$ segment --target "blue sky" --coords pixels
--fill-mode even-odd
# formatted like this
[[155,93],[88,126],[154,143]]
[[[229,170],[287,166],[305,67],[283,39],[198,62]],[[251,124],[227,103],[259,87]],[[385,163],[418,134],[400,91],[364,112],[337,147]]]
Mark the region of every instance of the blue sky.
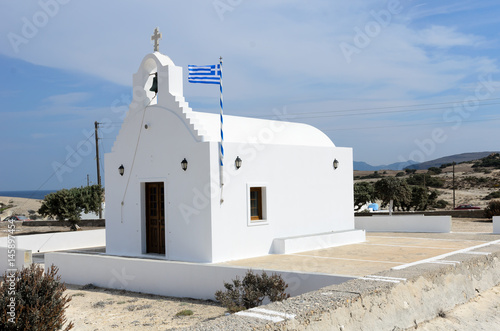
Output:
[[[224,56],[224,84],[225,114],[273,118],[275,112],[285,113],[288,120],[312,124],[325,132],[337,146],[353,147],[355,160],[377,165],[409,160],[423,161],[461,152],[499,150],[500,94],[499,50],[500,46],[500,4],[496,1],[442,1],[366,0],[340,1],[322,0],[300,1],[296,0],[116,1],[99,1],[45,0],[25,2],[7,0],[0,3],[0,108],[2,123],[0,154],[0,190],[58,189],[85,185],[89,173],[91,182],[96,182],[93,136],[94,121],[105,123],[99,133],[101,154],[110,150],[131,97],[132,77],[144,56],[153,50],[150,36],[157,25],[163,35],[159,50],[185,69],[185,98],[196,111],[218,112],[218,94],[216,86],[187,84],[187,64],[215,64],[220,56]],[[54,172],[59,165],[64,165],[64,171]]]

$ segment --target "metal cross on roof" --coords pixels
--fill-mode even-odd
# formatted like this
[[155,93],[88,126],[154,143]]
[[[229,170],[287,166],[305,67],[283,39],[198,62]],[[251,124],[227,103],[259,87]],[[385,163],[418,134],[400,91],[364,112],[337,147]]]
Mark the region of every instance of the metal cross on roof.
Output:
[[158,27],[156,27],[154,31],[153,37],[152,35],[150,39],[154,41],[154,51],[157,52],[159,51],[159,41],[162,37],[162,35],[159,31]]

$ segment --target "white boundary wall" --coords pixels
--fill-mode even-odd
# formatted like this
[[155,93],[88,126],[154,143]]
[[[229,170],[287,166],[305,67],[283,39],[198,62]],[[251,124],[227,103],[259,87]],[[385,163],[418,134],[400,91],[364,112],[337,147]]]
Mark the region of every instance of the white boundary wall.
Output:
[[493,233],[496,234],[500,234],[500,216],[493,216]]
[[[101,287],[116,289],[125,289],[131,291],[177,297],[186,297],[200,299],[214,299],[214,295],[217,290],[223,290],[223,281],[229,282],[237,276],[243,278],[248,268],[223,266],[210,264],[203,264],[146,259],[130,258],[96,254],[60,253],[46,253],[45,258],[45,265],[49,266],[53,264],[59,268],[59,274],[64,282],[76,285],[92,284]],[[289,286],[286,292],[293,296],[312,291],[329,285],[342,283],[356,277],[276,271],[265,270],[269,275],[273,273],[280,274]],[[260,273],[260,268],[253,271]]]
[[[55,251],[105,246],[105,229],[98,229],[100,230],[77,231],[53,233],[41,234],[33,235],[15,236],[16,242],[16,248],[21,249],[30,250],[34,253],[41,253]],[[3,238],[0,238],[0,247],[7,247],[7,237]]]
[[368,232],[419,232],[424,233],[428,232],[439,233],[447,233],[451,232],[451,216],[435,216],[413,215],[400,215],[390,216],[380,215],[382,216],[360,217],[355,217],[355,228],[365,230]]
[[13,250],[15,250],[15,266],[10,266],[8,256],[13,254],[9,254],[9,248],[5,247],[0,247],[0,275],[4,274],[6,270],[11,269],[16,269],[20,270],[24,267],[28,267],[32,262],[32,254],[30,250],[21,249],[17,248]]
[[365,231],[361,230],[349,230],[347,231],[342,231],[306,236],[300,236],[285,238],[278,238],[273,240],[273,254],[289,254],[332,247],[363,242],[366,240]]

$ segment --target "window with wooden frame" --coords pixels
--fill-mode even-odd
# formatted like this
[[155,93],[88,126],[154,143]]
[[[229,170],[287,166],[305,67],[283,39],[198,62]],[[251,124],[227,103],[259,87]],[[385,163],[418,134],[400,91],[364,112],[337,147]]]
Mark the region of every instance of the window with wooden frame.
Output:
[[262,207],[262,187],[251,187],[250,190],[250,218],[252,221],[257,220],[262,220],[263,218]]

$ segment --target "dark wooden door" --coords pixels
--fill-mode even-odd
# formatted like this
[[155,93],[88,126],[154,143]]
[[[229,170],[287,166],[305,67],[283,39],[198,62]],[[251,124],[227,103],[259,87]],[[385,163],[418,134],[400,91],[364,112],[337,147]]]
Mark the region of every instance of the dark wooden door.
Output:
[[164,182],[157,182],[155,183],[146,183],[146,229],[147,253],[152,253],[165,254],[165,221],[164,198]]

